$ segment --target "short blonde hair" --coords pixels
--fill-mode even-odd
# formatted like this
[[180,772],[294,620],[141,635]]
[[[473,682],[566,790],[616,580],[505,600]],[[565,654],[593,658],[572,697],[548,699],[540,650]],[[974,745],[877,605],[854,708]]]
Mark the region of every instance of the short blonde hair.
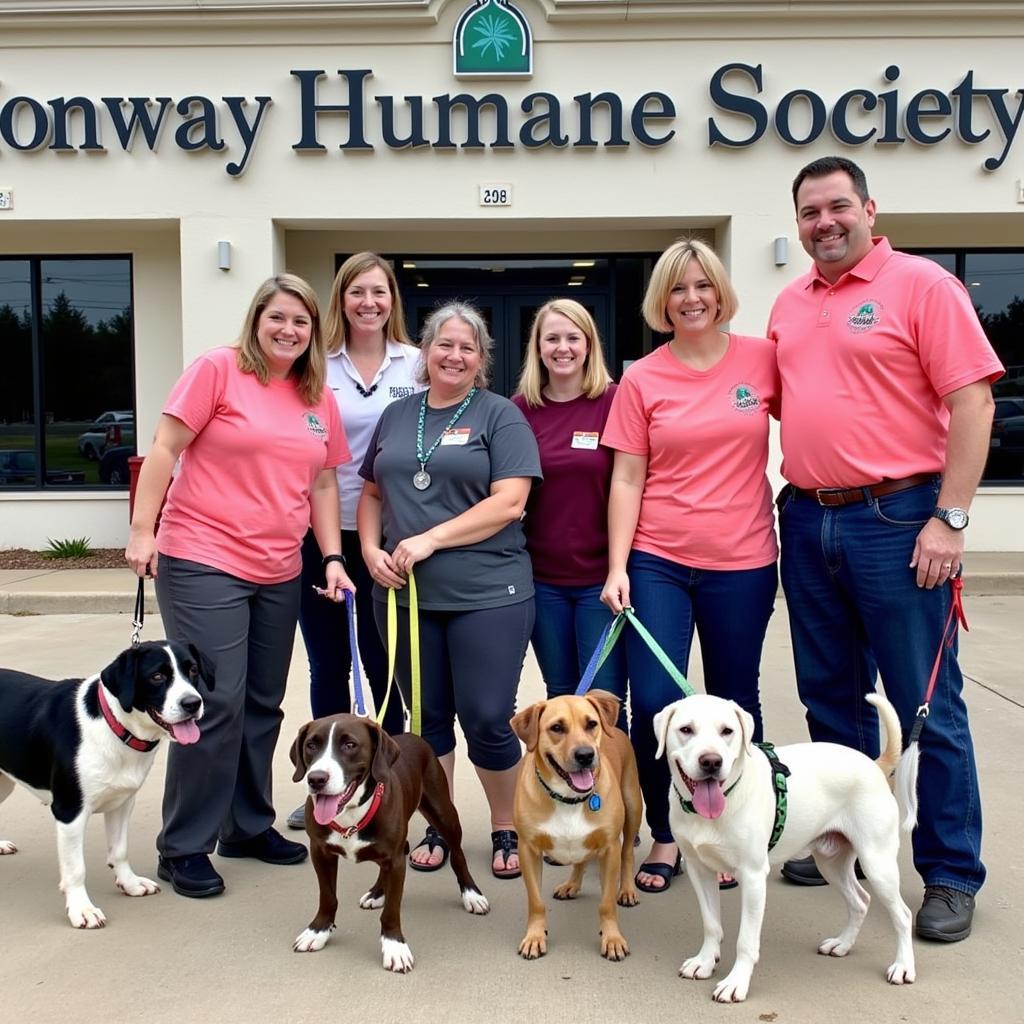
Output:
[[668,247],[658,260],[653,270],[642,305],[643,318],[653,331],[672,334],[673,328],[667,316],[667,303],[672,290],[681,279],[690,261],[695,259],[716,291],[719,307],[714,324],[730,321],[738,309],[738,300],[723,263],[711,247],[698,239],[680,239]]
[[320,400],[326,380],[326,357],[321,329],[318,299],[314,290],[304,279],[289,273],[282,273],[269,278],[260,285],[251,302],[236,343],[238,350],[237,363],[242,372],[253,373],[264,386],[268,383],[270,376],[269,368],[257,338],[257,327],[262,314],[276,294],[284,293],[299,299],[306,308],[311,320],[311,334],[309,347],[296,362],[290,375],[297,378],[300,395],[308,406],[315,405]]
[[583,394],[589,399],[595,399],[604,394],[612,380],[606,364],[602,346],[595,321],[585,307],[575,300],[558,297],[545,303],[537,310],[532,324],[519,382],[516,393],[522,396],[530,407],[538,407],[544,404],[542,392],[549,379],[549,374],[540,357],[540,342],[544,318],[551,313],[562,315],[575,325],[587,339],[587,355],[585,360],[582,384]]
[[486,388],[489,383],[489,374],[493,357],[493,341],[483,317],[479,310],[471,304],[459,301],[450,301],[438,307],[430,313],[422,328],[420,346],[421,355],[416,371],[416,381],[421,384],[429,384],[426,355],[435,340],[440,330],[447,321],[454,318],[460,320],[470,328],[474,336],[480,356],[480,365],[473,384],[479,388]]
[[360,275],[376,268],[381,269],[387,278],[392,303],[391,312],[384,329],[386,341],[411,342],[406,329],[403,306],[394,271],[390,263],[378,255],[370,252],[361,252],[347,258],[340,268],[333,282],[327,312],[324,319],[324,332],[327,354],[336,354],[347,340],[348,327],[344,312],[344,295],[353,280]]

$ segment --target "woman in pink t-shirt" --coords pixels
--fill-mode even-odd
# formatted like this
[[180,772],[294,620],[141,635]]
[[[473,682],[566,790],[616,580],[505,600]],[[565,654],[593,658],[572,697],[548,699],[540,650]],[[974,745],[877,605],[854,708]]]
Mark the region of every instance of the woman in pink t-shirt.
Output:
[[[327,596],[337,602],[353,586],[342,565],[335,467],[350,458],[334,397],[324,390],[325,360],[315,292],[299,278],[284,273],[268,280],[256,291],[236,347],[215,348],[197,358],[172,389],[140,475],[126,560],[137,574],[155,576],[158,601],[167,637],[197,646],[211,664],[212,678],[196,745],[170,744],[157,872],[182,896],[201,897],[222,893],[225,883],[208,858],[219,838],[218,852],[225,857],[253,857],[276,865],[305,860],[306,847],[283,838],[273,827],[275,813],[271,798],[271,763],[283,715],[281,709],[299,607],[300,543],[310,521],[324,555]],[[164,492],[168,492],[157,537],[154,529]],[[180,472],[170,479],[180,457]]]
[[[736,335],[720,329],[737,311],[737,299],[720,259],[700,241],[678,241],[657,261],[643,304],[643,316],[653,331],[673,333],[671,340],[628,368],[618,388],[602,442],[616,450],[609,506],[609,571],[601,598],[616,613],[629,604],[679,669],[685,673],[695,628],[700,637],[706,691],[736,701],[755,718],[757,740],[761,736],[758,681],[761,650],[777,587],[777,551],[771,495],[766,475],[769,415],[777,416],[779,388],[774,346],[766,339]],[[669,773],[664,761],[655,761],[654,714],[682,695],[635,630],[626,630],[627,657],[631,687],[632,734],[653,842],[650,856],[637,875],[637,887],[648,892],[665,892],[680,863],[668,822]]]
[[[532,490],[524,522],[527,546],[532,560],[537,613],[531,640],[549,698],[574,692],[605,626],[612,616],[599,599],[607,572],[607,509],[614,453],[599,444],[616,389],[607,368],[594,318],[579,302],[562,298],[549,301],[536,310],[518,389],[511,400],[520,408],[537,439],[545,482]],[[627,681],[624,644],[615,646],[592,683],[625,701]],[[627,729],[624,703],[618,725]]]

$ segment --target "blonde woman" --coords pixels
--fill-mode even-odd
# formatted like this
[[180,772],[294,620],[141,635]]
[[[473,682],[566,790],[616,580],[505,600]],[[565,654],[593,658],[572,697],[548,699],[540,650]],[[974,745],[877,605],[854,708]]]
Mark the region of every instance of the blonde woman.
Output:
[[[713,694],[735,700],[755,718],[757,740],[762,732],[758,682],[762,646],[777,587],[777,551],[771,495],[766,473],[769,415],[778,416],[779,386],[774,345],[764,338],[742,336],[722,329],[738,309],[735,293],[719,257],[700,240],[682,240],[669,247],[656,264],[643,303],[643,317],[654,331],[672,333],[671,340],[631,366],[624,375],[609,416],[604,442],[616,451],[609,508],[609,571],[602,598],[614,612],[629,604],[672,660],[685,674],[695,629],[700,638],[706,689]],[[664,761],[656,761],[652,716],[681,694],[635,631],[626,634],[634,744],[654,846],[637,876],[637,888],[654,893],[667,890],[680,861],[668,823],[669,773]]]
[[[524,525],[535,578],[536,619],[531,640],[549,697],[573,693],[611,613],[600,598],[607,571],[607,512],[614,452],[600,443],[616,389],[607,368],[596,324],[586,308],[572,299],[558,298],[541,305],[534,317],[518,389],[511,400],[520,408],[538,440],[544,483],[532,490]],[[626,700],[625,646],[619,643],[598,673],[593,684]],[[624,703],[619,726],[627,728]]]
[[[172,743],[168,758],[158,872],[180,895],[204,898],[224,891],[224,882],[208,857],[219,840],[218,852],[225,857],[253,857],[272,864],[294,864],[306,858],[306,847],[283,838],[274,828],[270,767],[283,716],[281,709],[299,605],[301,539],[310,521],[324,555],[327,596],[338,602],[354,586],[344,570],[340,554],[336,467],[350,458],[336,403],[324,390],[325,358],[316,297],[307,282],[283,273],[263,282],[252,300],[237,346],[211,349],[194,361],[171,391],[140,475],[126,559],[137,575],[154,575],[165,630],[170,639],[194,643],[211,660],[216,684],[206,702],[201,742],[184,747]],[[166,490],[167,498],[156,537],[153,528]],[[182,467],[171,483],[172,470],[180,457]]]

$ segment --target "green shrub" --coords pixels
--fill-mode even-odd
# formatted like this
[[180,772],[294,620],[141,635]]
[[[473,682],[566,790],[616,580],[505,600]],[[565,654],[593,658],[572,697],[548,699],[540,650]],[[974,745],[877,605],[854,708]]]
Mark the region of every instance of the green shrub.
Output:
[[91,538],[86,537],[58,540],[48,539],[49,550],[43,551],[44,557],[52,559],[62,559],[83,558],[92,554],[91,543]]

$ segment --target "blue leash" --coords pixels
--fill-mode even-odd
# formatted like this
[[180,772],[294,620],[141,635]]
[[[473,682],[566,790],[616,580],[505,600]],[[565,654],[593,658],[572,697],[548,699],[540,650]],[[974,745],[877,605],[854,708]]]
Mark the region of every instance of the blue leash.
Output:
[[361,674],[359,666],[359,650],[357,644],[354,597],[351,591],[345,589],[344,594],[352,666],[355,713],[360,717],[367,717]]

